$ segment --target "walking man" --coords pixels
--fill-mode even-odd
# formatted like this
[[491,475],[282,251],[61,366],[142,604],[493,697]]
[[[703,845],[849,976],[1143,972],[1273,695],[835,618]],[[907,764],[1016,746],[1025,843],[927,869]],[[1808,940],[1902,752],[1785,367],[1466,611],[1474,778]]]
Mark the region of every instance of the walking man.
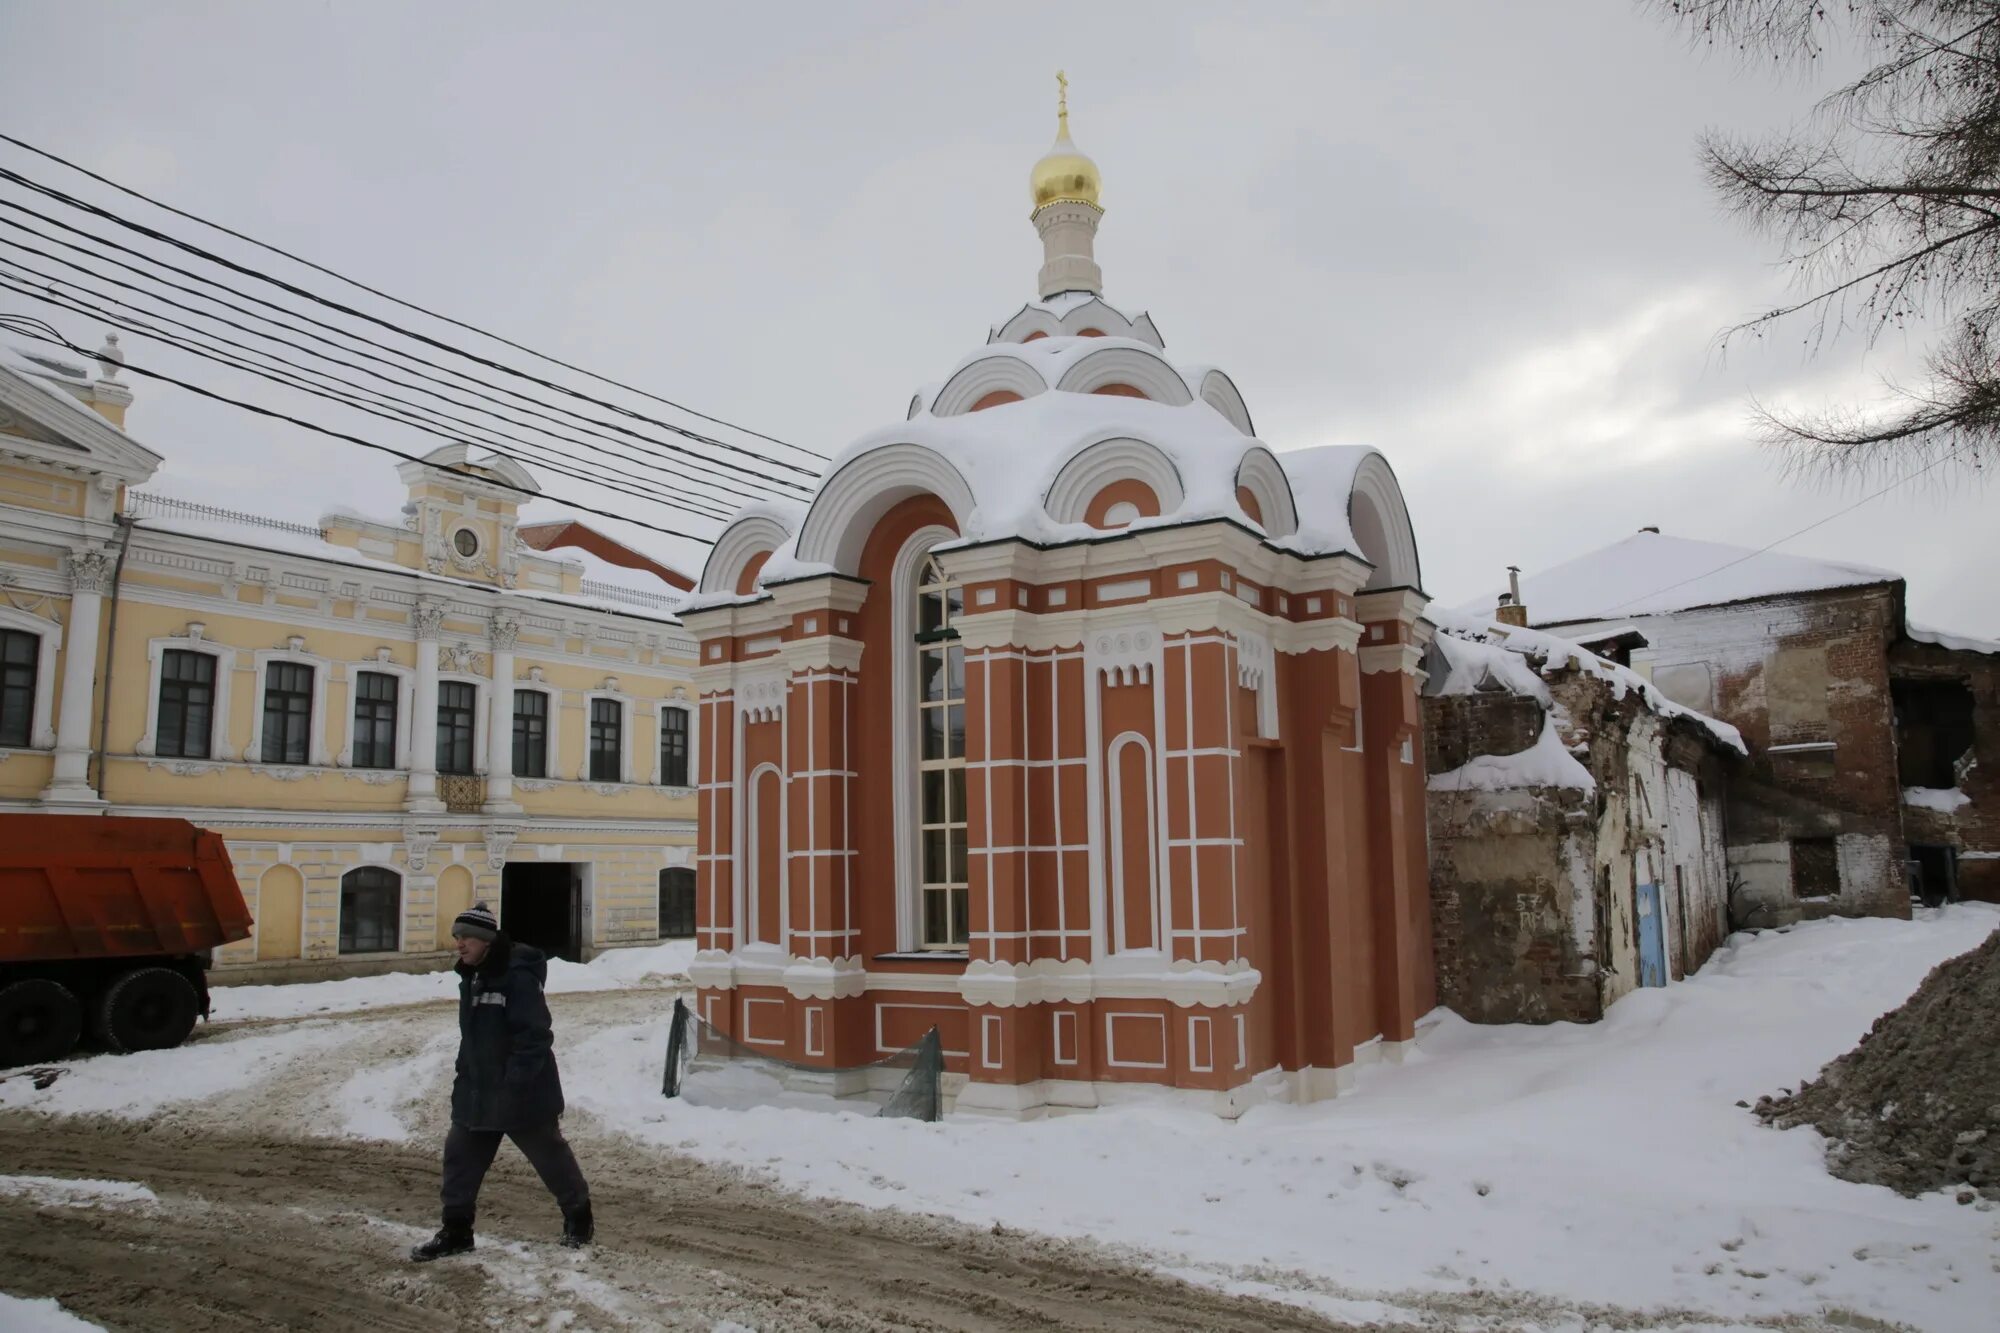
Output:
[[457,916],[452,927],[458,959],[461,1040],[452,1095],[452,1122],[443,1150],[442,1227],[430,1241],[411,1250],[412,1261],[425,1262],[473,1250],[476,1196],[504,1136],[513,1140],[559,1203],[564,1221],[562,1244],[575,1249],[593,1241],[593,1221],[588,1186],[558,1124],[565,1104],[552,1043],[552,1022],[543,991],[548,968],[543,952],[514,942],[499,930],[496,917],[483,901]]

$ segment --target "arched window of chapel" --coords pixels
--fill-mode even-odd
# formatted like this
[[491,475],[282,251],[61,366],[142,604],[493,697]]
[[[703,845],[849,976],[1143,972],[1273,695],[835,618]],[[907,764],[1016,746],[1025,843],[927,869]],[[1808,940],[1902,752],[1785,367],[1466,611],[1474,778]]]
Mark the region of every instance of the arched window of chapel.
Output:
[[964,651],[956,627],[963,608],[963,588],[950,580],[935,558],[926,558],[917,581],[914,650],[916,657],[915,698],[909,701],[917,720],[919,941],[923,949],[958,951],[967,947],[969,895],[966,796]]

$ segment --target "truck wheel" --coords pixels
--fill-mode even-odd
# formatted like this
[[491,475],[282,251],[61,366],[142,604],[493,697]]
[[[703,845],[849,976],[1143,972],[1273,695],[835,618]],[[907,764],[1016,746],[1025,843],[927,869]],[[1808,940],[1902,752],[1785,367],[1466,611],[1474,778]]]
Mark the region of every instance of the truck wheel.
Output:
[[108,1050],[118,1053],[170,1048],[180,1045],[193,1029],[199,1001],[192,983],[179,973],[168,968],[152,967],[133,970],[119,977],[106,991],[98,1004],[95,1033]]
[[31,978],[0,987],[0,1066],[26,1065],[62,1058],[74,1048],[82,1030],[83,1007],[74,993],[61,983],[43,978]]

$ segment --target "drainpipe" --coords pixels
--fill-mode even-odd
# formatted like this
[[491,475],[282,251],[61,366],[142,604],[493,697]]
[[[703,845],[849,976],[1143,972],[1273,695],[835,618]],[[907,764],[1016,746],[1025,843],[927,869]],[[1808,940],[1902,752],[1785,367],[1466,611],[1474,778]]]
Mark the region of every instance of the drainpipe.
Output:
[[123,567],[136,521],[127,514],[117,514],[114,519],[121,529],[119,546],[114,565],[107,628],[103,702],[94,757],[97,775],[95,787],[99,798],[103,799],[107,776],[106,757],[109,714],[114,696],[112,688],[115,669],[115,650]]

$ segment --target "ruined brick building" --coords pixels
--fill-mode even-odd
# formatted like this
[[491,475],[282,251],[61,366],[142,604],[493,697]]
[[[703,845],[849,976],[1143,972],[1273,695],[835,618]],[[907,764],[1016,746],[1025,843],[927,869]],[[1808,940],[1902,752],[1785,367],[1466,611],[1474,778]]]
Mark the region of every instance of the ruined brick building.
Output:
[[1519,604],[1524,620],[1624,660],[1669,698],[1735,725],[1750,749],[1731,777],[1727,808],[1728,863],[1738,924],[1774,924],[1828,914],[1907,916],[1913,896],[1934,901],[1969,895],[2000,900],[2000,794],[1997,790],[2000,647],[1908,625],[1902,576],[1883,570],[1671,537],[1648,528],[1623,541],[1521,580]]
[[1438,632],[1427,653],[1424,703],[1433,928],[1439,1001],[1477,1022],[1596,1021],[1612,1003],[1639,986],[1662,986],[1699,968],[1728,932],[1723,826],[1727,761],[1742,757],[1743,745],[1734,729],[1671,701],[1630,669],[1545,632],[1433,608]]

